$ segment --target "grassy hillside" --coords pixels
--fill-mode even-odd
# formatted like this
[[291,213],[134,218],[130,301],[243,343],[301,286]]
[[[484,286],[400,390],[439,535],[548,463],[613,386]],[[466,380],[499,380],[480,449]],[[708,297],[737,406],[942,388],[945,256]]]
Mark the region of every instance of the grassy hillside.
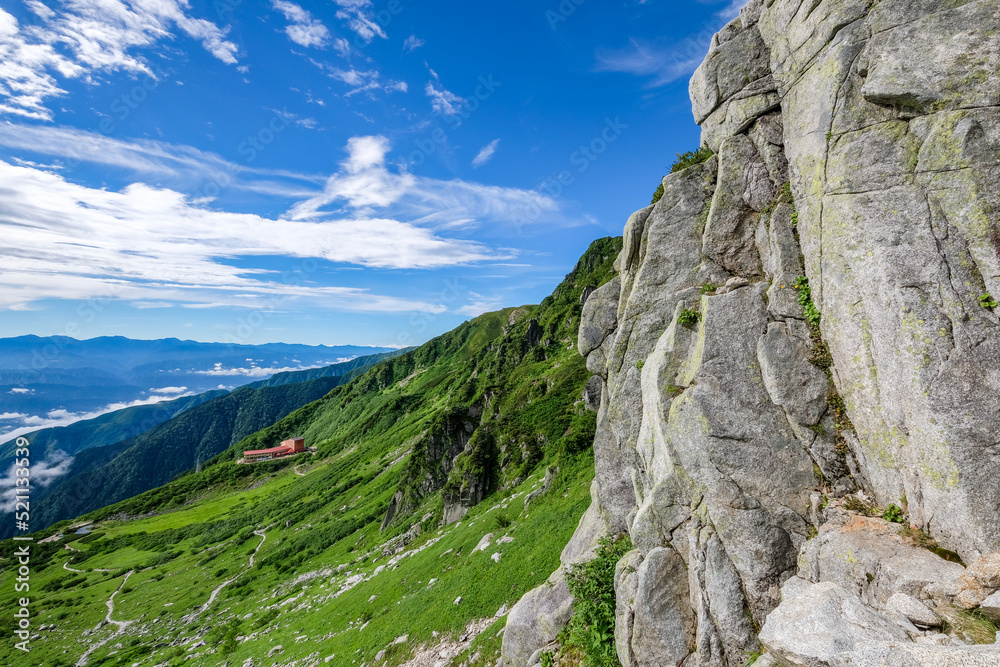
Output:
[[[89,448],[68,451],[76,454],[68,473],[51,486],[35,488],[33,495],[36,509],[32,516],[34,525],[41,528],[63,519],[70,518],[138,494],[161,485],[225,450],[234,443],[328,393],[332,389],[353,379],[375,364],[398,354],[394,352],[360,357],[351,361],[322,368],[278,374],[270,379],[244,386],[230,393],[210,392],[208,400],[178,399],[183,408],[175,411],[170,418],[149,424],[150,413],[129,411],[126,415],[111,414],[97,419],[89,426],[100,433],[89,435],[85,424],[67,427],[72,437],[89,442]],[[36,460],[51,449],[53,442],[69,444],[60,429],[48,429],[28,436]],[[97,439],[127,428],[134,430],[132,437],[96,447]],[[0,525],[0,538],[13,535],[13,524]]]
[[[205,466],[164,486],[88,515],[94,532],[76,535],[65,521],[37,536],[62,536],[34,547],[33,606],[38,637],[29,663],[51,665],[239,665],[252,656],[256,665],[359,664],[400,664],[424,646],[454,640],[446,649],[450,664],[493,665],[505,616],[497,612],[546,579],[589,501],[594,416],[579,403],[588,374],[575,346],[582,292],[609,280],[621,239],[595,241],[571,275],[541,304],[485,314],[413,351],[387,361],[230,448]],[[302,434],[318,453],[251,466],[234,463],[240,451]],[[5,567],[0,583],[5,596],[0,613],[13,618],[11,568]],[[525,494],[539,486],[547,468],[555,474],[550,490],[525,508]],[[22,659],[7,642],[0,650],[4,665]],[[4,541],[0,557],[10,559],[14,545]],[[494,534],[487,549],[474,551],[487,533]]]

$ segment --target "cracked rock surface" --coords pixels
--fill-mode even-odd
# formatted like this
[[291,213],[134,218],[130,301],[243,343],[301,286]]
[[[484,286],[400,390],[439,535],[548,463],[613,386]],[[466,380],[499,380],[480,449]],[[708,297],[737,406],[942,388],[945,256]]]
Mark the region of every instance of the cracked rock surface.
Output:
[[[973,609],[1000,619],[1000,321],[984,295],[1000,296],[1000,16],[1000,5],[989,0],[753,0],[716,37],[690,84],[693,112],[713,157],[663,178],[664,197],[628,218],[615,279],[591,294],[584,307],[578,347],[596,378],[592,396],[599,396],[593,515],[607,533],[629,533],[635,546],[616,571],[616,648],[623,667],[675,664],[687,667],[738,667],[760,652],[759,665],[860,666],[1000,665],[997,645],[974,646],[959,635],[942,633],[943,620]],[[913,533],[958,555],[950,561],[900,535],[899,525],[847,510],[898,505]],[[523,667],[541,645],[522,646],[504,636],[504,665]]]

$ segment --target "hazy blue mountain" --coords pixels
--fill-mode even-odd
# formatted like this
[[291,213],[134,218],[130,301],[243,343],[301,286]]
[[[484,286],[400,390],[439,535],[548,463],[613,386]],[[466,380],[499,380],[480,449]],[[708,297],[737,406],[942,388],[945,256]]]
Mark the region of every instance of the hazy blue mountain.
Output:
[[46,337],[22,336],[0,339],[0,436],[35,426],[42,427],[75,419],[85,419],[119,407],[201,393],[219,388],[228,389],[265,379],[276,373],[327,366],[365,355],[387,352],[388,348],[355,346],[313,346],[288,344],[236,345],[167,339],[147,341],[116,337],[105,337],[81,340],[60,336]]

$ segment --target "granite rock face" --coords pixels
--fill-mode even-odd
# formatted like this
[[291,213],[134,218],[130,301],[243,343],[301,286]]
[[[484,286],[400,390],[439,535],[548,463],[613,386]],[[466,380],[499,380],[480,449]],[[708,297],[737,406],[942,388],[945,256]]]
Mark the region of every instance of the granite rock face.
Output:
[[[753,0],[712,41],[710,52],[691,80],[692,110],[713,157],[663,178],[663,198],[628,218],[616,278],[591,294],[584,305],[578,346],[596,380],[590,395],[599,396],[594,514],[609,533],[629,533],[635,546],[616,571],[616,649],[623,667],[659,664],[732,667],[763,651],[759,665],[1000,665],[997,646],[972,647],[939,631],[954,608],[1000,614],[1000,333],[1000,223],[1000,7],[991,0]],[[960,555],[969,570],[899,535],[899,525],[849,511],[898,505],[911,533]],[[526,664],[505,652],[506,667]]]

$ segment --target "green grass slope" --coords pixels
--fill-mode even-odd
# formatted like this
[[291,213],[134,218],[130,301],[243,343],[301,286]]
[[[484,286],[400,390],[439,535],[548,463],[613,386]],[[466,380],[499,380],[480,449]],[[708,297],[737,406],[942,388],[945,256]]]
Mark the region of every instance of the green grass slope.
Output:
[[[77,535],[65,521],[36,536],[55,538],[33,546],[32,628],[39,633],[28,659],[7,643],[0,647],[2,664],[87,665],[241,665],[251,657],[256,665],[399,665],[428,646],[444,644],[449,665],[495,664],[505,618],[502,609],[547,578],[590,500],[594,417],[579,402],[588,374],[575,346],[583,290],[609,280],[621,239],[597,240],[557,290],[541,304],[485,314],[417,349],[387,361],[230,448],[197,472],[86,516],[94,532]],[[254,465],[236,464],[240,451],[302,434],[318,453]],[[0,544],[2,615],[13,619],[12,542]],[[547,469],[554,473],[550,490],[525,506],[525,495],[539,487]],[[491,532],[488,548],[475,548]]]

